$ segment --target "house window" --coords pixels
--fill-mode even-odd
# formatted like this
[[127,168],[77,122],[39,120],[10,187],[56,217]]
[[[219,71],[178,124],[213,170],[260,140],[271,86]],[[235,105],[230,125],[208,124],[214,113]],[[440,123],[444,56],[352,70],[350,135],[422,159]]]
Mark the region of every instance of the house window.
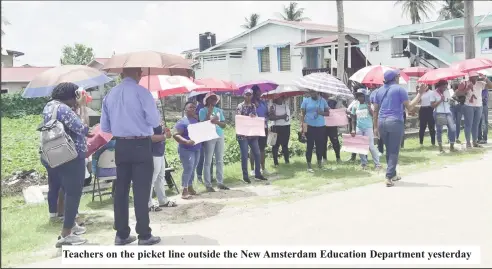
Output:
[[392,55],[393,58],[402,57],[406,57],[404,53],[404,52],[407,48],[408,44],[408,41],[405,39],[392,39],[391,43]]
[[9,89],[3,88],[1,90],[1,94],[7,94],[9,91]]
[[291,69],[291,64],[290,49],[290,45],[287,46],[283,48],[277,48],[278,66],[278,70],[281,71],[290,71]]
[[459,35],[457,36],[453,36],[453,52],[456,53],[463,53],[464,51],[464,37],[463,35]]
[[371,42],[370,46],[370,50],[371,52],[374,51],[379,51],[379,42]]
[[484,53],[492,53],[492,37],[488,37],[481,40],[483,40],[481,46],[481,52]]
[[258,51],[258,58],[259,72],[270,72],[270,58],[269,47],[266,47]]

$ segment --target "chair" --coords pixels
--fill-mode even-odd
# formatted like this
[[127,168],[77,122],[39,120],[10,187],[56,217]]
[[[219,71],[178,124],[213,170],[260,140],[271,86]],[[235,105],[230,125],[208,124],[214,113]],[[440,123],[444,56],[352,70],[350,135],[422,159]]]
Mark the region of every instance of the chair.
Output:
[[166,184],[170,190],[171,189],[174,187],[178,194],[180,194],[180,192],[174,179],[172,176],[172,172],[176,171],[175,170],[175,168],[169,166],[166,158],[165,161],[165,176]]
[[[99,196],[100,202],[102,203],[102,195],[114,194],[114,181],[117,178],[116,173],[115,153],[114,149],[106,149],[100,156],[97,163],[97,171],[94,172],[94,179],[92,195],[92,201],[95,201],[95,196]],[[106,182],[110,181],[112,186],[112,191],[110,192],[101,193],[101,188],[100,181],[102,180]],[[96,194],[96,183],[97,185],[97,190],[98,194]]]

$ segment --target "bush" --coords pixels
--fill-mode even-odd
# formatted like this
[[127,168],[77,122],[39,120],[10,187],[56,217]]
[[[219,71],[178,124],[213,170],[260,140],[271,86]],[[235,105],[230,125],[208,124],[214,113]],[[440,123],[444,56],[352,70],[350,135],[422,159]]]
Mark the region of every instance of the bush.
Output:
[[43,98],[45,97],[37,98],[23,98],[20,93],[16,93],[12,94],[2,94],[1,103],[1,117],[17,118],[22,117],[28,115],[40,115],[49,98]]

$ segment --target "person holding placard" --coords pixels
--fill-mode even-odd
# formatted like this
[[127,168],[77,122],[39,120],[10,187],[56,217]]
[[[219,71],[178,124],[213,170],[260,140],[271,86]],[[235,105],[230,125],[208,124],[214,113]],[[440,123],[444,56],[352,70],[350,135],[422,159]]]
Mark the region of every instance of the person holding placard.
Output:
[[[240,147],[241,160],[241,164],[243,177],[243,182],[250,184],[251,182],[248,176],[248,145],[251,150],[254,159],[255,167],[255,178],[258,180],[268,180],[261,174],[260,167],[260,150],[258,144],[258,136],[252,136],[236,135],[236,137]],[[244,101],[238,105],[236,111],[236,115],[255,117],[257,116],[256,107],[252,100],[253,91],[250,89],[246,89],[243,94],[244,98]]]
[[[205,96],[203,102],[205,106],[199,111],[199,121],[205,121],[210,120],[212,124],[216,124],[217,135],[220,137],[203,143],[204,161],[204,165],[203,167],[204,171],[209,171],[212,166],[212,160],[215,153],[217,188],[224,190],[230,190],[227,186],[224,185],[223,178],[223,168],[224,166],[223,159],[225,147],[224,132],[223,128],[226,127],[225,119],[223,110],[215,106],[220,100],[219,96],[211,92]],[[205,173],[204,178],[206,189],[209,192],[215,192],[211,182],[211,173]]]
[[287,165],[289,162],[289,151],[288,147],[290,136],[290,108],[286,102],[284,97],[274,98],[272,105],[270,107],[270,120],[273,122],[272,131],[273,132],[277,133],[277,137],[276,142],[274,146],[272,146],[272,153],[275,167],[279,165],[278,160],[278,154],[280,146],[282,146],[282,152],[284,156],[284,160]]
[[[373,111],[370,104],[366,103],[366,95],[364,89],[358,89],[355,95],[358,101],[359,102],[352,107],[352,128],[351,135],[353,136],[357,135],[366,136],[369,138],[369,150],[371,153],[376,169],[380,169],[381,167],[379,159],[379,152],[374,144],[373,121]],[[367,155],[360,154],[361,164],[362,168],[365,169],[368,163]]]
[[325,147],[323,144],[325,140],[324,135],[326,134],[325,127],[325,116],[329,116],[329,108],[326,100],[320,97],[319,93],[311,90],[309,95],[311,96],[304,99],[301,105],[301,130],[302,136],[305,136],[307,141],[306,158],[308,168],[308,172],[314,172],[311,163],[313,150],[316,145],[316,155],[318,168],[323,169],[322,158]]
[[[328,139],[330,140],[332,147],[335,153],[337,163],[341,163],[340,152],[341,147],[340,144],[339,137],[338,126],[325,126],[325,132],[323,146],[324,144],[323,155],[323,161],[327,163],[327,160]],[[335,99],[330,99],[328,94],[324,93],[323,92],[322,96],[327,102],[329,110],[330,109],[336,109],[337,103],[338,103]]]
[[446,125],[447,129],[448,138],[450,143],[450,151],[455,151],[454,145],[456,138],[455,132],[456,130],[456,126],[454,122],[450,104],[451,96],[453,95],[448,89],[448,82],[444,80],[440,80],[435,86],[436,90],[432,92],[430,99],[431,106],[434,110],[434,115],[436,126],[437,131],[436,136],[440,152],[444,153],[442,142],[442,136],[443,126]]
[[200,156],[201,143],[195,144],[195,142],[189,138],[188,126],[192,124],[198,123],[198,118],[196,114],[196,106],[194,102],[187,102],[185,105],[185,116],[180,120],[176,124],[173,131],[173,138],[179,143],[178,148],[178,153],[183,166],[182,179],[182,185],[183,189],[182,194],[182,199],[190,199],[192,195],[196,195],[197,194],[193,187],[193,181],[195,172]]
[[[268,129],[268,123],[269,111],[267,103],[263,100],[261,100],[261,92],[260,88],[256,84],[251,88],[253,92],[252,102],[256,108],[256,116],[265,118],[265,137],[258,137],[258,144],[260,152],[261,162],[260,160],[262,174],[267,175],[268,173],[265,167],[265,155],[266,157],[265,150],[267,145]],[[252,170],[250,175],[254,175],[255,165],[251,152],[250,153],[250,162]]]

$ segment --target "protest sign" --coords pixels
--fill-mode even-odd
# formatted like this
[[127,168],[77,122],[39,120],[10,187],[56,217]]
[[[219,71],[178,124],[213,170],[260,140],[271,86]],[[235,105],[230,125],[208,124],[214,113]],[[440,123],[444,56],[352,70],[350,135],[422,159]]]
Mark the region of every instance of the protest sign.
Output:
[[345,109],[330,109],[330,115],[325,117],[325,125],[328,126],[343,126],[348,125],[348,120],[347,116],[346,111]]
[[341,150],[346,152],[362,154],[367,155],[369,151],[369,137],[367,136],[355,135],[357,136],[353,137],[349,134],[343,134],[342,137],[343,144]]
[[219,137],[216,130],[216,125],[211,123],[210,119],[209,121],[200,122],[195,124],[190,124],[188,127],[188,131],[190,139],[194,141],[195,143],[196,144],[207,141],[219,138]]
[[261,117],[252,117],[248,116],[236,115],[235,118],[235,123],[236,133],[237,135],[250,136],[265,136],[265,118]]

